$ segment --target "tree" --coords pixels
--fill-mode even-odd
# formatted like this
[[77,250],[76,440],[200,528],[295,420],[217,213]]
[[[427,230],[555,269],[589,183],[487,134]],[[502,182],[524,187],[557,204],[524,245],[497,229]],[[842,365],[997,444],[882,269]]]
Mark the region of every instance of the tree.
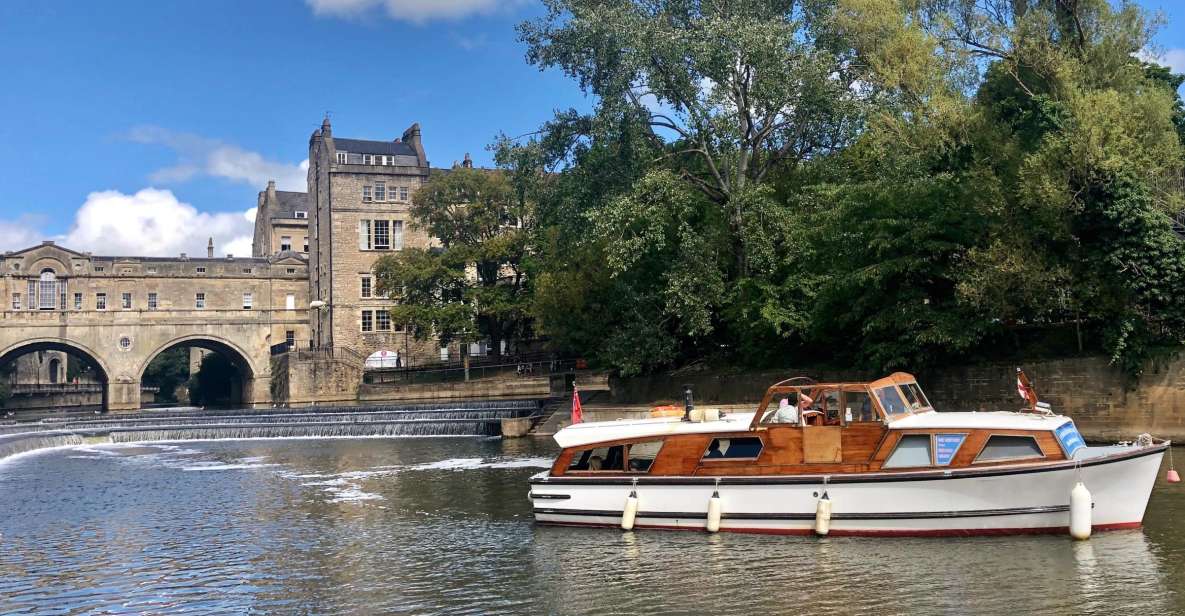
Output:
[[142,380],[142,385],[158,387],[160,391],[158,400],[176,402],[176,387],[187,380],[189,376],[189,347],[178,347],[166,351],[157,356],[145,370]]
[[531,336],[528,308],[531,281],[526,271],[534,208],[526,193],[515,190],[506,171],[456,168],[435,175],[415,193],[411,210],[412,223],[440,241],[440,248],[406,250],[381,258],[374,266],[378,292],[397,300],[391,318],[410,327],[417,340],[437,336],[444,345],[454,340],[465,343],[488,337],[496,354],[500,354],[503,340],[509,343]]

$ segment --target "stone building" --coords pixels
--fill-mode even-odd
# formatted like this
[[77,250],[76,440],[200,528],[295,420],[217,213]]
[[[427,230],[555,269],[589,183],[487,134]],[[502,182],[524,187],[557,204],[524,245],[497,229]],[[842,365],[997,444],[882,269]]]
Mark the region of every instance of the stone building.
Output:
[[269,181],[267,188],[258,195],[253,244],[253,256],[263,258],[286,252],[296,252],[307,258],[309,251],[309,206],[307,193],[276,190],[275,181]]
[[315,344],[349,348],[364,356],[398,354],[402,365],[409,357],[421,363],[447,356],[435,343],[417,344],[390,316],[391,301],[375,293],[374,264],[382,256],[411,247],[429,248],[434,240],[409,224],[411,200],[416,190],[428,179],[431,169],[422,143],[420,125],[414,124],[390,142],[335,137],[327,117],[320,128],[309,138],[308,201],[310,210],[309,297],[320,306],[310,316]]

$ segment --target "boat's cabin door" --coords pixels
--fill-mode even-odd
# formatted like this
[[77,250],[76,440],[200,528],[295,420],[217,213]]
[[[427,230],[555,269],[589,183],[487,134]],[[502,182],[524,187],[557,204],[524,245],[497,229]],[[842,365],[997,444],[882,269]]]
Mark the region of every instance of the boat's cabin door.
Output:
[[842,392],[838,389],[825,389],[814,392],[814,399],[808,396],[800,397],[802,404],[801,412],[802,422],[803,462],[807,464],[824,463],[837,463],[843,461],[842,448],[843,415],[841,410]]

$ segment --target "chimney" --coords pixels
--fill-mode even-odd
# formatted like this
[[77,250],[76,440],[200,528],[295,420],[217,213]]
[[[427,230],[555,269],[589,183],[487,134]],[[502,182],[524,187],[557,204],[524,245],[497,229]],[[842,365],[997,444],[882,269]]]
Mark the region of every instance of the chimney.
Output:
[[207,258],[214,258],[214,244],[213,239],[214,238],[210,237],[208,242],[207,251]]
[[465,153],[464,158],[462,165],[464,168],[471,169],[473,168],[473,162],[469,153]]
[[270,203],[276,203],[276,186],[274,180],[269,180],[267,187],[267,201]]
[[419,123],[414,123],[402,134],[402,140],[408,144],[416,153],[418,160],[419,166],[428,166],[428,163],[423,146],[421,142],[421,129]]
[[327,112],[324,118],[321,128],[321,133],[322,137],[326,138],[330,138],[332,136],[330,120]]
[[188,260],[187,254],[183,252],[181,253],[180,254],[180,260],[184,261]]

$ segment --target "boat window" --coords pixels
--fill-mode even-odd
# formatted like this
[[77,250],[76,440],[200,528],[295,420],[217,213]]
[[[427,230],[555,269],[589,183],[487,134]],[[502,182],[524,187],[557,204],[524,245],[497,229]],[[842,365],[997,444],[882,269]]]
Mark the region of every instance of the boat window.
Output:
[[912,409],[919,409],[931,406],[917,383],[907,383],[901,385],[901,389],[908,401]]
[[887,386],[875,389],[877,397],[885,411],[890,415],[898,415],[908,412],[908,407],[895,386]]
[[980,462],[1045,457],[1034,436],[992,435],[974,462]]
[[575,452],[569,467],[568,471],[619,471],[623,470],[624,457],[623,446],[618,445],[610,447],[602,447]]
[[761,421],[762,424],[797,424],[799,421],[799,410],[801,405],[805,404],[809,406],[808,400],[811,400],[808,395],[800,395],[796,392],[792,392],[778,400],[776,408],[773,404],[764,414]]
[[844,416],[844,421],[848,423],[870,422],[874,422],[878,421],[877,413],[873,407],[870,395],[867,391],[845,391]]
[[629,470],[636,472],[648,472],[659,452],[663,444],[663,440],[656,440],[637,443],[628,446],[628,452]]
[[716,438],[712,440],[703,456],[704,459],[730,459],[757,458],[762,450],[762,443],[760,438],[754,437],[737,437],[735,438]]
[[840,425],[842,415],[840,407],[840,391],[836,389],[834,390],[825,390],[820,397],[819,406],[820,410],[823,411],[823,425]]
[[931,465],[931,438],[929,434],[923,435],[903,435],[899,441],[894,451],[884,463],[883,468],[895,468],[927,466]]

